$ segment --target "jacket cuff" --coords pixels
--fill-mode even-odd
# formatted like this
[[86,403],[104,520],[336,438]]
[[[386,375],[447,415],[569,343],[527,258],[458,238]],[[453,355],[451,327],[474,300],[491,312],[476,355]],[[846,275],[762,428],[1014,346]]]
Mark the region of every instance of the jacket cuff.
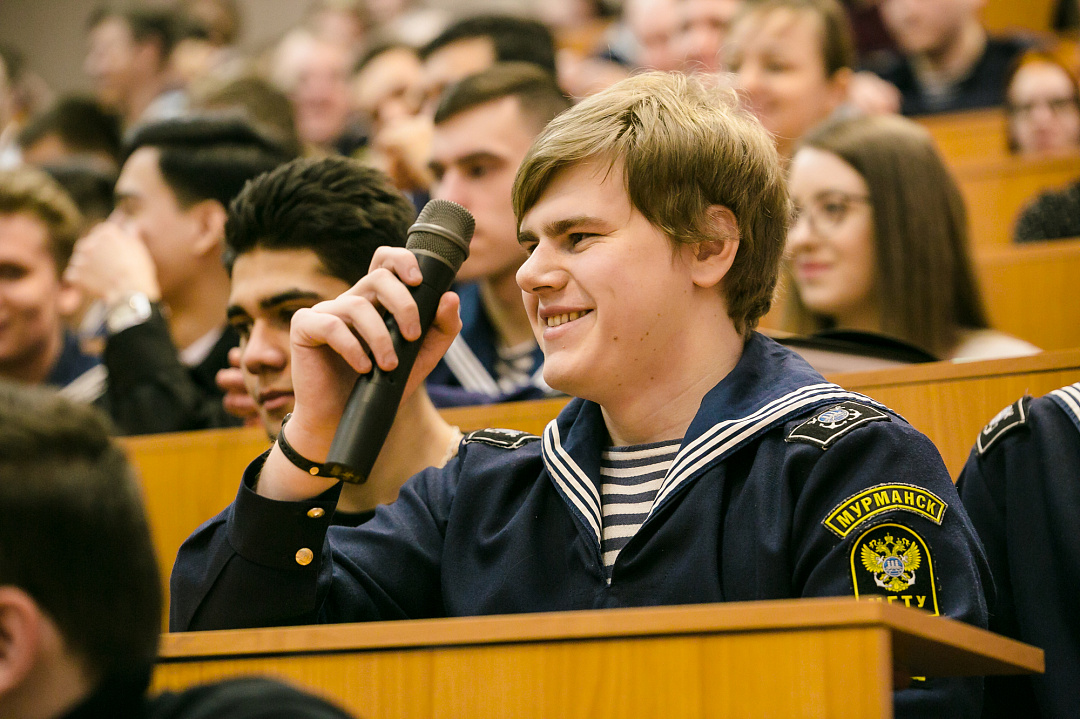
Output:
[[230,544],[239,555],[257,564],[273,569],[318,571],[325,548],[325,536],[333,516],[341,489],[340,483],[321,494],[308,500],[291,502],[270,499],[257,494],[254,488],[270,450],[253,460],[246,470],[227,524],[227,535]]

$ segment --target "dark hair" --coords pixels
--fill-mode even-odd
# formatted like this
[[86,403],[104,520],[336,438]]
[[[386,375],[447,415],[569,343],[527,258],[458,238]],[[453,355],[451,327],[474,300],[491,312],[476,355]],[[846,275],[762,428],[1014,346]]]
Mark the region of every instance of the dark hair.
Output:
[[487,69],[469,76],[450,86],[442,95],[434,116],[434,124],[439,125],[454,116],[482,104],[506,97],[518,97],[522,115],[534,121],[536,131],[540,130],[557,115],[570,107],[571,103],[550,74],[529,63],[515,62],[511,63],[498,63]]
[[[181,0],[179,7],[190,27],[193,25],[199,28],[200,35],[216,46],[230,45],[236,42],[242,25],[241,10],[236,0],[212,0],[208,3],[197,0]],[[209,3],[217,13],[209,14],[205,11]]]
[[159,168],[163,177],[183,207],[208,199],[216,200],[226,207],[249,180],[280,165],[295,156],[239,118],[203,116],[168,119],[140,126],[125,144],[124,161],[140,147],[154,147],[160,151]]
[[60,97],[48,110],[33,118],[18,134],[18,144],[25,149],[48,136],[55,135],[69,148],[78,153],[90,153],[101,152],[112,158],[118,165],[121,151],[121,120],[119,116],[108,110],[93,98],[73,95]]
[[[989,325],[969,253],[966,208],[958,187],[938,153],[929,132],[914,122],[898,116],[859,116],[828,122],[806,136],[800,146],[819,149],[836,155],[861,175],[868,188],[873,218],[875,251],[877,256],[876,281],[882,331],[947,359],[959,340],[961,329],[983,329]],[[831,320],[811,313],[792,290],[789,297],[790,323],[805,332],[826,328]]]
[[178,15],[175,11],[140,7],[134,7],[122,10],[99,6],[90,16],[86,27],[93,29],[110,19],[119,19],[127,25],[135,41],[139,43],[156,42],[160,50],[160,64],[164,65],[168,60],[179,37],[181,23]]
[[371,43],[366,50],[355,63],[352,69],[352,74],[356,75],[366,66],[381,55],[394,50],[407,50],[417,54],[417,49],[405,41],[398,39],[391,38],[389,39],[377,40]]
[[453,23],[418,52],[421,59],[425,59],[436,51],[454,42],[475,38],[488,38],[492,41],[496,62],[527,62],[542,67],[554,76],[556,72],[554,38],[550,30],[542,22],[514,16],[493,14],[469,17]]
[[286,94],[271,83],[255,75],[245,75],[223,82],[212,82],[204,84],[198,91],[192,93],[191,104],[193,109],[215,113],[215,115],[236,115],[249,122],[276,141],[293,157],[301,155],[302,144],[297,133],[292,103]]
[[230,206],[225,231],[224,264],[230,272],[238,256],[258,248],[273,250],[307,249],[313,251],[330,274],[350,284],[355,283],[367,273],[375,249],[380,246],[403,246],[414,214],[413,207],[381,172],[347,158],[329,157],[320,159],[297,159],[251,181]]
[[84,660],[93,679],[147,681],[156,655],[162,615],[162,588],[148,524],[134,475],[122,449],[110,436],[113,430],[107,419],[95,409],[65,399],[47,389],[0,383],[0,584],[22,588],[52,618],[72,652]]
[[59,164],[42,166],[41,169],[54,179],[67,193],[77,206],[84,220],[84,230],[109,217],[114,207],[114,189],[117,178],[116,173],[104,170],[89,163],[72,161]]

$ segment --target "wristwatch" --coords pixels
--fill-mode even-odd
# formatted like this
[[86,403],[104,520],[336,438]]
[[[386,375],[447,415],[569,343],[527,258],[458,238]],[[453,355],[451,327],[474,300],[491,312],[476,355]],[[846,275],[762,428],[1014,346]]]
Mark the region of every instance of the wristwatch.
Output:
[[105,328],[108,335],[114,335],[126,329],[146,322],[152,316],[152,304],[148,296],[142,292],[129,292],[124,295],[115,303],[109,306],[105,319]]

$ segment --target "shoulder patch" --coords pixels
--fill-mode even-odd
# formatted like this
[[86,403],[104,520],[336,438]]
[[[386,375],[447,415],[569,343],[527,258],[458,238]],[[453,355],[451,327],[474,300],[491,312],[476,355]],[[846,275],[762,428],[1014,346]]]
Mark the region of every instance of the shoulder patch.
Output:
[[936,494],[922,487],[903,483],[887,483],[873,486],[846,498],[831,511],[820,523],[840,538],[844,538],[862,523],[885,512],[900,510],[911,512],[940,525],[948,505]]
[[935,615],[939,614],[932,554],[929,546],[924,539],[906,526],[893,523],[883,523],[870,528],[858,537],[852,545],[850,556],[850,566],[855,597],[859,599],[899,604],[928,611]]
[[981,430],[977,438],[976,446],[980,455],[984,455],[996,441],[1010,431],[1026,424],[1027,418],[1027,406],[1031,398],[1025,396],[1002,410]]
[[790,432],[785,441],[790,442],[803,442],[819,446],[824,450],[845,434],[866,423],[877,421],[891,421],[887,414],[869,405],[852,401],[845,401],[817,413],[810,419],[804,422]]
[[529,433],[516,430],[489,428],[471,432],[465,435],[462,440],[463,444],[478,443],[485,444],[506,449],[517,449],[533,441],[538,441],[541,437]]

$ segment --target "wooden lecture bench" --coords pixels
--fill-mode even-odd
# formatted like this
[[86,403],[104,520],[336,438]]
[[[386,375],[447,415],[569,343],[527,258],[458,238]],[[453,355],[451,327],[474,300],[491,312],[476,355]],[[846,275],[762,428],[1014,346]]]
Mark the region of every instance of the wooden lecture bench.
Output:
[[922,116],[911,118],[930,132],[940,153],[951,169],[967,161],[991,158],[1004,158],[1010,156],[1006,138],[1006,119],[1004,108],[992,108],[980,110]]
[[1080,278],[1080,238],[995,247],[977,248],[973,258],[979,283],[992,327],[1028,341],[1045,350],[1080,347],[1080,305],[1075,296]]
[[970,238],[973,248],[1008,245],[1012,242],[1014,225],[1021,209],[1043,191],[1062,187],[1080,178],[1080,153],[1054,157],[1033,159],[1013,157],[991,157],[966,161],[955,165],[951,168],[965,201],[969,222]]

